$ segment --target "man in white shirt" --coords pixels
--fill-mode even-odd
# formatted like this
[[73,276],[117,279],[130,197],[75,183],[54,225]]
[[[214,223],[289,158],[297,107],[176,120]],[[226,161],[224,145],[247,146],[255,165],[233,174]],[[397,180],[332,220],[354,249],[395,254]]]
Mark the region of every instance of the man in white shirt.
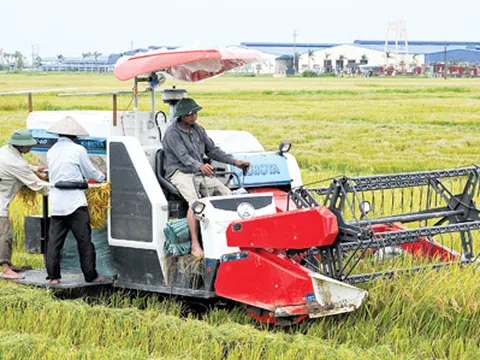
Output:
[[[58,284],[61,278],[60,269],[60,253],[63,247],[67,234],[71,230],[77,242],[81,267],[86,282],[91,282],[101,280],[96,270],[96,258],[95,247],[91,240],[91,229],[86,197],[83,190],[69,190],[52,188],[49,195],[50,199],[50,212],[51,218],[46,258],[47,278],[51,284]],[[59,134],[59,139],[50,149],[47,154],[47,161],[49,168],[49,181],[54,184],[61,181],[76,182],[82,182],[86,179],[101,182],[105,181],[105,175],[93,166],[84,147],[75,143],[77,136],[88,136],[88,132],[72,117],[68,116],[50,127],[47,132]]]
[[48,184],[42,181],[36,176],[34,172],[42,172],[46,170],[47,166],[31,166],[22,156],[30,151],[33,145],[37,143],[28,130],[17,130],[12,135],[7,145],[0,148],[0,263],[2,267],[2,278],[7,279],[23,279],[24,276],[16,272],[17,268],[11,264],[13,238],[12,231],[8,215],[9,204],[24,185],[44,195],[48,193]]

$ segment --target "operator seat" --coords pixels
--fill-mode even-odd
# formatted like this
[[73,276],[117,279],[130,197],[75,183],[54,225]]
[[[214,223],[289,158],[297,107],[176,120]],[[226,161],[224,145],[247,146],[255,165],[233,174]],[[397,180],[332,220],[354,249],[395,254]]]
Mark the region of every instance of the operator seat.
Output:
[[188,203],[183,197],[175,186],[165,178],[165,168],[164,164],[165,160],[165,154],[163,149],[159,149],[156,153],[155,160],[155,173],[159,183],[166,197],[168,204],[169,218],[182,218],[186,217],[188,209]]

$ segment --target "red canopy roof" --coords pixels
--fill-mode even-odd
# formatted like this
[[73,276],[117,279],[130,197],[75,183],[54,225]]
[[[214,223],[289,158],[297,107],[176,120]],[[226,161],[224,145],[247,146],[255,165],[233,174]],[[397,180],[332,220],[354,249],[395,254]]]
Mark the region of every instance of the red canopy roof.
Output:
[[114,74],[117,79],[124,81],[129,80],[137,76],[146,74],[157,71],[164,71],[175,79],[194,82],[206,79],[247,64],[261,60],[262,56],[258,51],[240,48],[226,48],[222,49],[182,50],[165,51],[141,54],[127,58],[123,58],[118,61],[114,69]]

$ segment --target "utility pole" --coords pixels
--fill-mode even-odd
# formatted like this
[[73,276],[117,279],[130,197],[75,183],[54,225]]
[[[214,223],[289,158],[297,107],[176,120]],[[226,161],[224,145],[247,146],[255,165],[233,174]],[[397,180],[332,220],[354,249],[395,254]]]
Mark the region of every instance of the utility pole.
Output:
[[296,65],[296,39],[298,35],[297,30],[298,29],[294,29],[293,36],[293,64],[294,76],[297,72]]
[[31,53],[32,61],[32,67],[31,65],[32,70],[35,70],[36,68],[37,62],[37,58],[39,55],[39,45],[33,45],[33,44],[31,45],[32,51],[32,55]]
[[447,80],[447,41],[445,41],[444,54],[444,79]]

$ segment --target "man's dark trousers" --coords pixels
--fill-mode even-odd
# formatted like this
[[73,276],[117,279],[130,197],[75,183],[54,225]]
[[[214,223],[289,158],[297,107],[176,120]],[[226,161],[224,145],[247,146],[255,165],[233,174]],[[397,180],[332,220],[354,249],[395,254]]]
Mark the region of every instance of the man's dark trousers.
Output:
[[46,262],[47,274],[47,279],[60,279],[60,253],[64,245],[67,234],[71,230],[77,242],[77,246],[79,253],[81,268],[86,282],[91,282],[96,279],[98,275],[96,271],[96,255],[95,248],[91,240],[91,231],[89,214],[87,207],[80,207],[72,213],[66,216],[51,216],[49,235],[47,246]]

